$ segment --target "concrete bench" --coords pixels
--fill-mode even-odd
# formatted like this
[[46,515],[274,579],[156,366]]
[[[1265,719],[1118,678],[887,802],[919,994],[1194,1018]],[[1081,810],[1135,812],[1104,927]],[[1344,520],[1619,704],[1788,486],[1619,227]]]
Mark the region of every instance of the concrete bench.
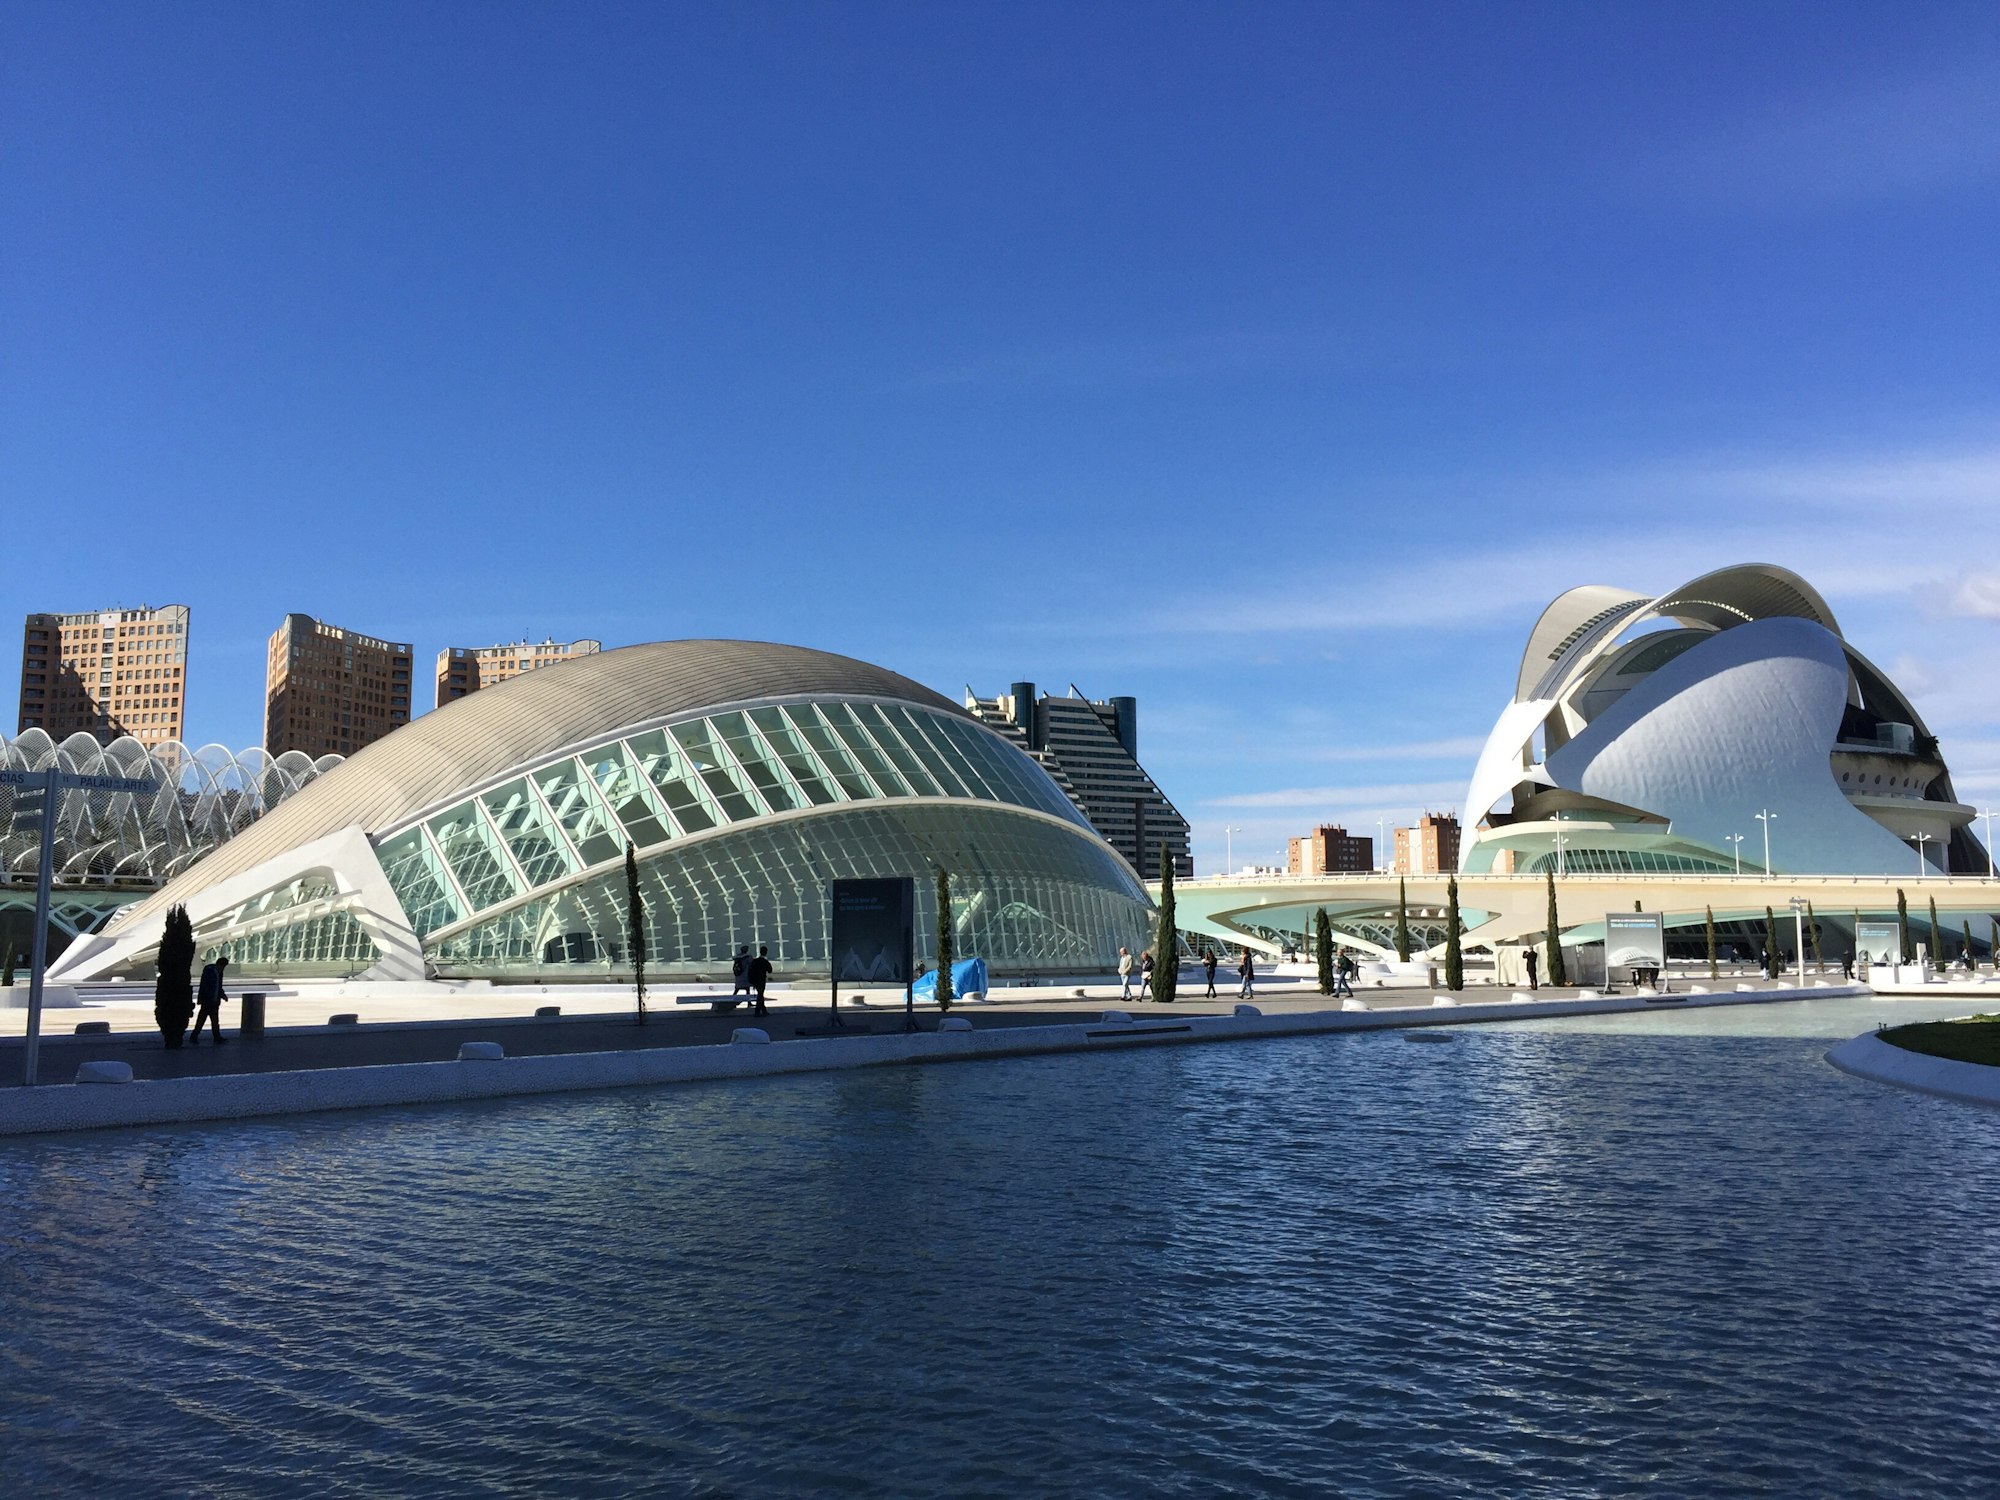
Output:
[[725,1013],[734,1010],[739,1004],[754,1003],[755,996],[738,995],[733,997],[703,996],[682,996],[675,999],[675,1005],[708,1005],[713,1013]]

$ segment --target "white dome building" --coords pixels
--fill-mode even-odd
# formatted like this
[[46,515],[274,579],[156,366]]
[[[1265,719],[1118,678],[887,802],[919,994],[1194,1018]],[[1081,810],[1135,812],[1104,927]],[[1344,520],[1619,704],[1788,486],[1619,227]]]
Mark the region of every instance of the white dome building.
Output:
[[1802,578],[1777,566],[1754,564],[1722,569],[1656,598],[1595,584],[1568,591],[1547,607],[1528,639],[1513,699],[1487,739],[1468,792],[1460,867],[1463,872],[1688,873],[1766,869],[1780,873],[1880,875],[1927,870],[1984,874],[1986,854],[1967,831],[1976,811],[1956,800],[1937,742],[1903,692],[1843,638],[1827,602]]
[[947,699],[894,672],[845,657],[791,646],[735,641],[676,641],[622,648],[517,678],[438,708],[333,768],[97,934],[81,938],[50,972],[55,983],[151,975],[167,906],[185,904],[203,953],[226,952],[243,972],[282,976],[577,978],[625,975],[626,850],[636,848],[648,915],[648,970],[663,977],[725,973],[738,944],[767,944],[775,961],[797,967],[825,960],[827,883],[838,876],[918,876],[919,952],[927,956],[936,931],[934,868],[952,873],[957,952],[984,956],[997,972],[1099,970],[1147,939],[1151,901],[1134,873],[1032,758]]

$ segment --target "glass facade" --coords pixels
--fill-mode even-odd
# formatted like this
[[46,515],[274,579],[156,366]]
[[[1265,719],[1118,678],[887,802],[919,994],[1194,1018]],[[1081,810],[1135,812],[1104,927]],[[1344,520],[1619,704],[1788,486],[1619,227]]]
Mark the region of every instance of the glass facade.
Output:
[[[935,959],[935,866],[952,871],[955,951],[1009,974],[1108,967],[1122,944],[1137,951],[1151,943],[1149,905],[1123,865],[1107,850],[1060,828],[999,808],[876,805],[757,825],[681,847],[668,843],[641,860],[641,886],[648,912],[647,966],[653,973],[721,975],[738,945],[767,945],[780,969],[825,964],[827,883],[836,877],[916,875],[918,956],[927,963]],[[622,862],[442,937],[431,949],[437,971],[446,977],[521,976],[581,968],[607,972],[631,967],[626,951],[626,880]]]
[[620,864],[628,841],[644,852],[723,827],[756,823],[780,814],[917,798],[969,799],[1048,813],[1088,832],[1088,824],[1038,765],[994,734],[960,717],[907,704],[828,700],[788,703],[693,717],[556,760],[391,835],[378,846],[380,861],[418,935],[427,936],[604,865]]
[[[1733,868],[1729,862],[1688,854],[1647,850],[1602,849],[1572,845],[1563,852],[1560,863],[1563,870],[1573,874],[1626,873],[1695,874],[1727,873]],[[1537,856],[1523,867],[1526,874],[1558,870],[1558,855],[1552,851]]]

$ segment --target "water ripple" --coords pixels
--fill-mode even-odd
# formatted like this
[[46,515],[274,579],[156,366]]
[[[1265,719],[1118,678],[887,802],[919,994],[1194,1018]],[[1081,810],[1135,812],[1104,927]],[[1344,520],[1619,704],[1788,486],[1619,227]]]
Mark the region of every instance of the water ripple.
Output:
[[67,1495],[1170,1495],[1988,1495],[2000,1491],[2000,1447],[1986,1414],[2000,1365],[1990,1300],[2000,1255],[1988,1208],[2000,1183],[1997,1117],[1857,1083],[1823,1066],[1814,1038],[1683,1032],[1658,1027],[1490,1029],[1426,1049],[1371,1035],[789,1080],[49,1140],[0,1149],[0,1489],[10,1496]]

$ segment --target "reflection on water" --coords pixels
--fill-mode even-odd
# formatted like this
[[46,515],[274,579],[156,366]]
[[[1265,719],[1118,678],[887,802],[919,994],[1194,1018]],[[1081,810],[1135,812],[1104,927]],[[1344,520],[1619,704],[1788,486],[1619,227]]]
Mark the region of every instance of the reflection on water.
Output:
[[0,1149],[0,1493],[29,1494],[1037,1494],[1967,1494],[2000,1491],[2000,1449],[1986,1411],[2000,1368],[1988,1295],[2000,1272],[1989,1207],[2000,1184],[2000,1116],[1847,1079],[1819,1060],[1826,1041],[1923,1007],[1822,1003],[1467,1030],[1434,1047],[1383,1034],[994,1063],[48,1140]]

